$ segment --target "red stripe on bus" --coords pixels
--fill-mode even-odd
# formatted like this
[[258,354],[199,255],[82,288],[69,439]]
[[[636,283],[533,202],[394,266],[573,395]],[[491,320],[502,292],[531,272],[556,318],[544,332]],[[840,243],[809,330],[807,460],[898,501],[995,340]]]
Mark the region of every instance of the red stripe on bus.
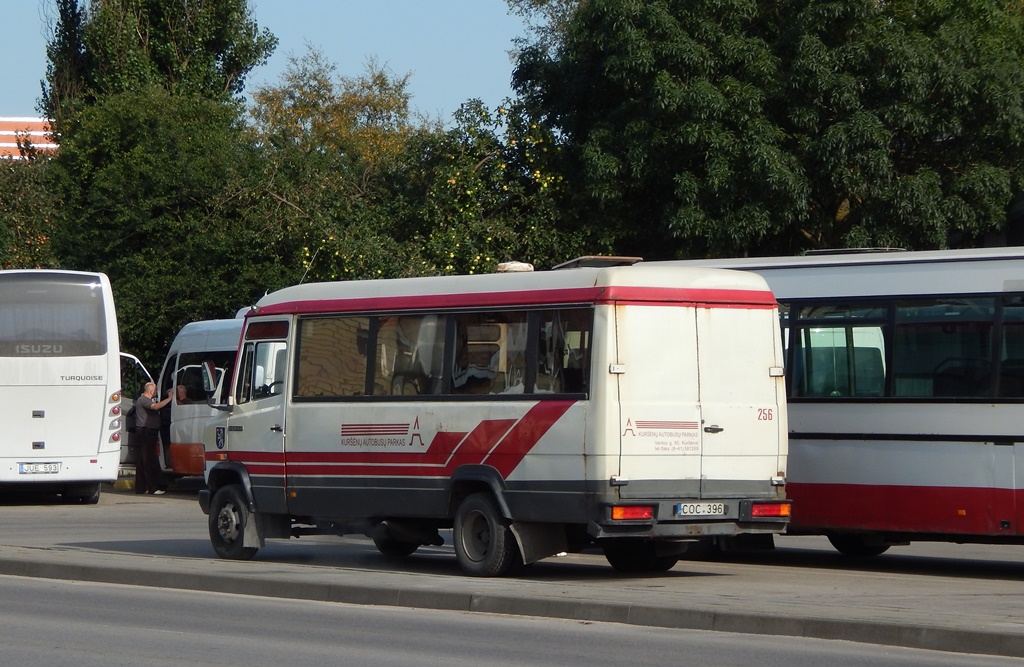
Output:
[[[931,487],[913,486],[791,483],[787,484],[787,495],[793,502],[790,530],[807,532],[878,531],[892,532],[1006,536],[1022,534],[1016,515],[1014,489],[975,487]],[[1002,521],[1008,521],[1009,528],[1002,528]]]
[[596,287],[480,293],[435,294],[307,300],[286,302],[261,306],[258,311],[259,315],[357,312],[439,308],[492,307],[557,305],[579,303],[596,303],[627,302],[631,305],[669,305],[674,304],[706,308],[729,306],[773,307],[777,304],[774,295],[768,291],[720,289],[666,288],[608,286]]
[[426,450],[405,452],[349,451],[314,452],[289,452],[288,458],[289,464],[346,463],[403,464],[442,465],[446,463],[456,448],[466,437],[466,433],[454,432],[437,432]]
[[484,459],[483,463],[495,467],[503,479],[507,478],[544,434],[562,417],[573,403],[565,401],[542,401],[535,405],[522,420],[518,422],[492,452]]
[[[509,475],[574,402],[570,401],[541,401],[535,405],[519,420],[483,420],[469,434],[442,432],[436,434],[427,450],[419,453],[403,452],[288,452],[287,457],[287,472],[289,476],[309,477],[322,476],[363,476],[448,477],[461,465],[483,464],[495,467],[503,478]],[[228,450],[228,460],[243,463],[252,474],[257,468],[264,474],[283,474],[286,455],[281,453]],[[215,462],[217,452],[207,453],[207,460]]]

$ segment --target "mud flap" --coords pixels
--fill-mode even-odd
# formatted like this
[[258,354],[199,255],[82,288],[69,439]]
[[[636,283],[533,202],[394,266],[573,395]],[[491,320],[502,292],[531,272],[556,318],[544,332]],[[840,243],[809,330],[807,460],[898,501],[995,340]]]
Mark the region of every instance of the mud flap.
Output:
[[565,527],[561,524],[556,524],[513,521],[510,527],[517,541],[524,564],[529,564],[545,558],[568,550],[568,543]]
[[256,513],[249,511],[248,521],[246,521],[243,534],[243,547],[250,548],[248,547],[260,548],[264,547],[265,543],[262,532],[260,529],[261,518]]

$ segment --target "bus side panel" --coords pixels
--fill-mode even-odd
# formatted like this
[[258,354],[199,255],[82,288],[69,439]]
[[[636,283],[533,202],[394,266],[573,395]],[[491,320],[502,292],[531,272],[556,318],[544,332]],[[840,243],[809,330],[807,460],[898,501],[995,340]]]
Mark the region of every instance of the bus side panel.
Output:
[[[978,405],[950,404],[935,410],[927,426],[933,437],[918,433],[910,439],[898,439],[894,434],[908,433],[918,417],[908,405],[871,403],[833,404],[831,410],[821,410],[821,405],[799,402],[790,404],[790,419],[794,434],[791,443],[793,454],[787,493],[794,499],[792,530],[809,532],[848,531],[852,530],[980,535],[1014,535],[1020,533],[1016,504],[1015,454],[1020,446],[1008,444],[1019,427],[1011,412],[993,410],[983,425],[991,441],[973,441],[980,426],[974,418]],[[833,439],[820,436],[825,433],[837,434]]]
[[[700,491],[702,448],[701,413],[698,397],[697,344],[694,307],[617,306],[615,311],[618,363],[622,372],[617,374],[620,408],[618,434],[620,438],[620,476],[629,482],[619,490],[621,498],[698,498]],[[607,372],[606,368],[596,368],[597,372]]]
[[586,521],[580,493],[584,485],[583,435],[587,410],[585,401],[561,400],[525,401],[475,401],[359,403],[292,403],[285,454],[290,514],[328,518],[411,517],[438,518],[447,516],[450,480],[461,466],[485,466],[505,482],[505,497],[518,520]]
[[697,312],[698,344],[700,363],[700,402],[702,407],[704,436],[701,496],[707,498],[725,498],[738,495],[772,497],[777,494],[770,479],[784,474],[787,443],[784,378],[770,375],[772,367],[782,368],[777,310],[771,309],[722,308],[699,308]]

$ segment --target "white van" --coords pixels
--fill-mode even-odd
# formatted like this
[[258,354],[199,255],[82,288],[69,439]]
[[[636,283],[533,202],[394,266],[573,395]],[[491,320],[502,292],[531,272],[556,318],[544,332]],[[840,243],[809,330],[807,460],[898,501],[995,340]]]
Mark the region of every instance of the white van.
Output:
[[162,410],[161,459],[165,474],[175,476],[203,475],[205,467],[205,451],[202,442],[202,434],[207,423],[221,413],[209,406],[200,369],[201,363],[211,362],[216,371],[214,401],[223,402],[226,398],[219,392],[230,384],[243,322],[241,318],[192,322],[184,326],[172,341],[158,381],[160,399],[175,390],[175,398]]
[[[560,552],[598,545],[615,568],[625,571],[659,571],[671,568],[690,543],[746,534],[775,534],[786,528],[790,507],[785,495],[787,436],[781,345],[776,301],[761,277],[748,273],[639,265],[538,272],[313,284],[290,287],[263,297],[246,316],[236,371],[221,420],[211,422],[206,434],[207,489],[199,492],[213,546],[222,558],[250,558],[266,539],[313,533],[366,533],[386,556],[409,555],[422,545],[441,543],[440,529],[452,528],[457,559],[467,574],[493,577]],[[208,389],[217,389],[211,364]]]

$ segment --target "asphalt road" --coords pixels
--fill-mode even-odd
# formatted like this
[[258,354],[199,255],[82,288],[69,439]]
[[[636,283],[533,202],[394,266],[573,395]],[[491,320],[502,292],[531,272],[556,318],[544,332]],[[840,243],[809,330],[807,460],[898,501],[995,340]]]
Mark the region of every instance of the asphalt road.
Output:
[[[801,665],[854,667],[958,667],[966,663],[962,654],[814,639],[645,627],[611,623],[318,602],[19,577],[0,576],[0,655],[8,665],[74,665],[80,667],[203,665],[258,667],[264,665],[299,667],[343,664],[371,667],[514,665],[518,667],[547,667],[554,665],[677,667],[762,667],[766,665]],[[971,667],[1007,667],[1020,664],[1016,658],[969,656]]]
[[483,612],[660,627],[834,639],[966,653],[1024,656],[1024,565],[1019,564],[1021,547],[936,544],[920,544],[896,548],[876,559],[854,562],[842,558],[821,538],[782,538],[776,551],[710,562],[685,560],[663,575],[623,575],[612,570],[600,554],[577,554],[536,563],[517,579],[474,579],[461,574],[450,547],[424,548],[402,561],[384,559],[364,537],[317,537],[271,542],[249,563],[216,560],[206,534],[206,519],[191,493],[174,493],[158,497],[105,492],[98,506],[80,506],[0,497],[4,519],[0,539],[0,574],[6,574],[373,605]]

